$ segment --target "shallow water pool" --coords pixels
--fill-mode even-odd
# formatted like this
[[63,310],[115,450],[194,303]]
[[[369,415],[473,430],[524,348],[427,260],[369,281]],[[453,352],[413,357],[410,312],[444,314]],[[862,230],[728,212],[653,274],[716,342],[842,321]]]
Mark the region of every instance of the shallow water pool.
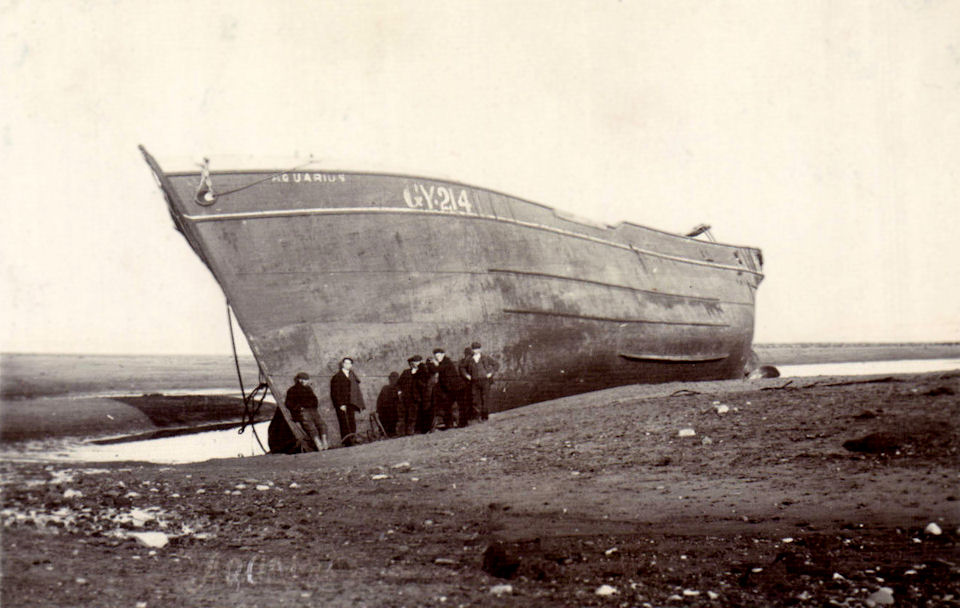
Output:
[[903,360],[810,364],[777,366],[782,377],[805,377],[835,375],[862,375],[933,372],[938,371],[956,370],[960,369],[960,359],[926,359],[924,360]]

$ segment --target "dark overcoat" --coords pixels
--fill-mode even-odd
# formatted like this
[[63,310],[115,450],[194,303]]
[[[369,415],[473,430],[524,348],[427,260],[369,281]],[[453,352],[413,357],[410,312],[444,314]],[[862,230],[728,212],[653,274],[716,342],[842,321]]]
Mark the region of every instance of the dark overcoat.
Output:
[[437,371],[439,375],[438,382],[439,386],[446,392],[452,395],[456,395],[462,391],[465,387],[464,380],[460,374],[457,365],[448,357],[444,357],[437,367]]
[[316,396],[312,389],[308,386],[299,384],[295,384],[286,392],[285,404],[290,413],[293,420],[299,422],[303,421],[302,409],[317,409],[319,404]]
[[331,378],[330,387],[330,392],[331,400],[335,409],[337,409],[342,405],[347,405],[352,407],[356,412],[365,409],[365,406],[362,394],[359,388],[360,381],[356,374],[351,370],[349,373],[349,378],[340,370]]

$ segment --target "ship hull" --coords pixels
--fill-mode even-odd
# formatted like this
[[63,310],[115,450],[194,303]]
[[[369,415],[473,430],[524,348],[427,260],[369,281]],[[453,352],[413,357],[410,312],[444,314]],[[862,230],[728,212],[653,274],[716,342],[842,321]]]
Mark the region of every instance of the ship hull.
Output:
[[[478,340],[502,366],[492,390],[493,411],[557,397],[624,384],[741,377],[751,348],[756,288],[761,279],[759,251],[677,236],[626,223],[607,228],[571,219],[549,208],[492,191],[456,183],[408,176],[317,171],[212,173],[208,180],[199,173],[166,173],[147,155],[163,190],[176,225],[219,282],[276,397],[280,399],[298,370],[313,375],[327,425],[337,429],[325,384],[345,355],[354,359],[366,402],[372,405],[391,371],[402,371],[411,355],[427,356],[438,346],[458,361],[465,347]],[[204,199],[203,183],[209,183],[218,194]]]

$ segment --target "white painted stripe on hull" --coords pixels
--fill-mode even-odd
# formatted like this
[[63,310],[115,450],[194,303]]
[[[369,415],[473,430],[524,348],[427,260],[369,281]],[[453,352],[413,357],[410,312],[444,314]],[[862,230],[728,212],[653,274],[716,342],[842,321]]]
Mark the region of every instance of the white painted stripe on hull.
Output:
[[667,260],[746,273],[762,277],[763,273],[742,267],[691,259],[652,251],[621,243],[540,224],[495,216],[474,214],[464,215],[444,212],[394,207],[389,208],[371,207],[354,207],[350,208],[310,208],[304,209],[225,213],[202,215],[182,215],[184,219],[197,223],[221,221],[234,221],[320,215],[410,214],[451,217],[462,219],[478,219],[499,222],[548,232],[589,241]]

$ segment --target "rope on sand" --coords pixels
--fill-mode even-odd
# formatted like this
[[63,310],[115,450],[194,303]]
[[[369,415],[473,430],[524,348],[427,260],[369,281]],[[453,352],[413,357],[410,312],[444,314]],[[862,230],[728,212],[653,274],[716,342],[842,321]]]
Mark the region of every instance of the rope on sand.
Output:
[[[263,404],[267,393],[266,389],[268,385],[263,381],[262,370],[259,384],[254,390],[249,397],[246,395],[237,353],[234,334],[231,309],[228,300],[226,306],[229,330],[235,365],[244,405],[244,412],[242,416],[242,424],[237,434],[243,434],[248,424],[249,424],[255,438],[257,442],[264,454],[269,452],[263,445],[259,437],[254,425],[255,418]],[[257,392],[264,390],[257,408],[251,411],[251,404],[256,397]]]

